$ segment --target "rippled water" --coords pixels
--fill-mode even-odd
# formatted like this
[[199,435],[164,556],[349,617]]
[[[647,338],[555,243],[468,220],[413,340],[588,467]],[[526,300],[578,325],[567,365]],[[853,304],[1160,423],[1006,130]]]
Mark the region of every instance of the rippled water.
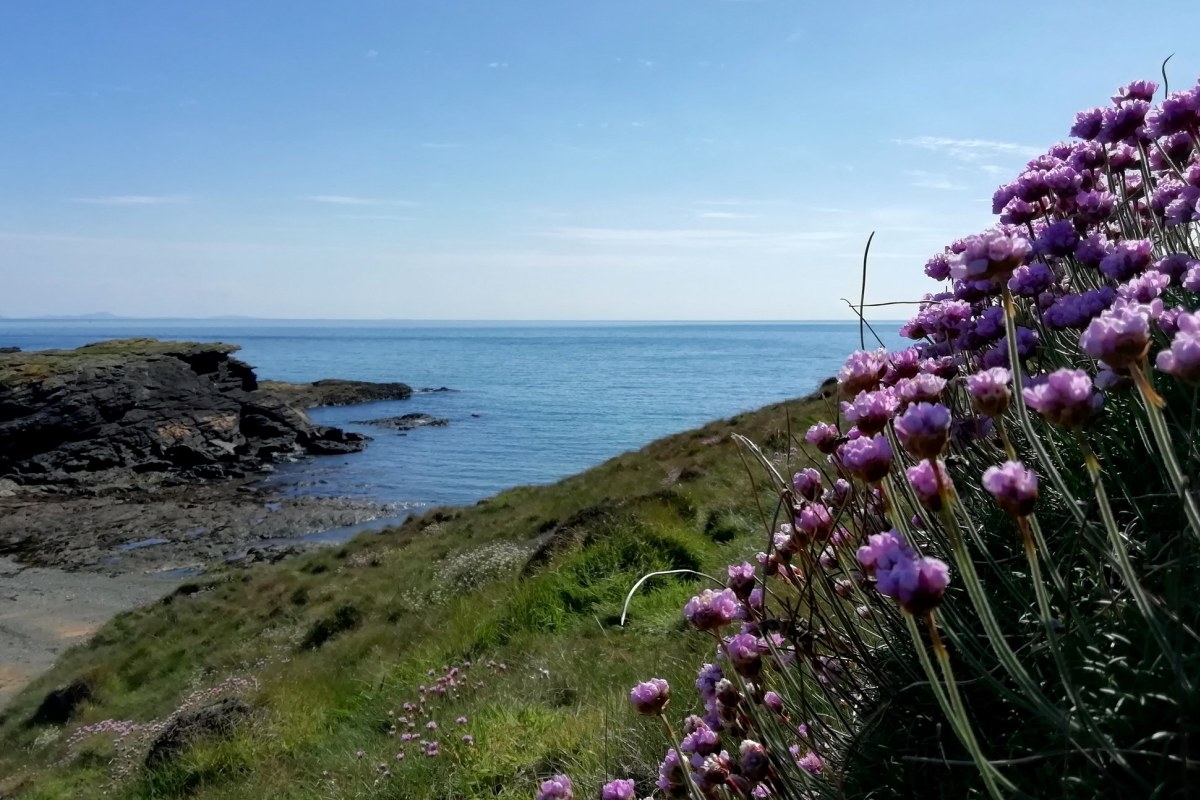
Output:
[[[697,324],[513,324],[152,320],[42,321],[0,320],[0,344],[32,349],[75,346],[107,338],[137,336],[238,343],[244,348],[239,356],[256,367],[261,378],[301,381],[330,377],[408,383],[416,387],[451,387],[454,392],[417,394],[410,400],[311,411],[313,420],[367,433],[375,439],[364,453],[283,465],[276,479],[307,493],[365,496],[400,503],[467,504],[514,485],[551,482],[673,432],[806,393],[835,372],[847,353],[858,346],[857,323]],[[422,428],[403,434],[354,421],[420,412],[450,419],[448,427]],[[883,324],[876,329],[894,331],[896,326]]]

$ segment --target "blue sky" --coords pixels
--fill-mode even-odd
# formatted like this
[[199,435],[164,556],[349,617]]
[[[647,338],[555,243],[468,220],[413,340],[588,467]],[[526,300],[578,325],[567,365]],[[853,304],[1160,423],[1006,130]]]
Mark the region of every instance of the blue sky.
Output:
[[396,2],[68,1],[0,5],[0,316],[105,312],[144,316],[244,315],[297,318],[559,319],[848,319],[841,297],[856,296],[862,246],[875,229],[869,300],[911,299],[927,289],[920,265],[946,241],[990,224],[990,192],[1032,156],[1066,135],[1074,110],[1101,103],[1127,79],[1157,77],[1162,58],[1174,52],[1169,74],[1178,88],[1200,76],[1200,3],[1144,3],[1073,2],[812,3],[782,0],[406,0]]

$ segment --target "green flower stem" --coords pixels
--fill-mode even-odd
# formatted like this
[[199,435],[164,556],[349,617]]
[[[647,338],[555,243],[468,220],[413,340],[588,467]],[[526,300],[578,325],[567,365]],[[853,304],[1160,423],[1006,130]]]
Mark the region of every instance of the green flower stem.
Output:
[[1028,441],[1050,481],[1064,498],[1067,508],[1081,526],[1087,523],[1086,517],[1076,501],[1033,427],[1023,396],[1023,379],[1021,373],[1016,334],[1015,307],[1011,292],[1004,281],[1002,291],[1010,370],[1014,382],[1013,405],[1017,417]]
[[969,596],[995,652],[1001,663],[1027,696],[1028,700],[1037,707],[1046,718],[1061,726],[1068,726],[1068,718],[1045,695],[1038,684],[1028,672],[1007,642],[993,613],[964,542],[952,509],[946,504],[941,513],[943,525],[947,531],[956,563]]
[[885,513],[888,511],[893,523],[907,541],[911,543],[913,539],[908,520],[905,516],[898,502],[897,492],[889,474],[879,485],[886,503]]
[[944,691],[927,653],[915,620],[911,614],[904,611],[903,615],[919,659],[937,699],[960,741],[971,755],[980,771],[989,795],[995,800],[1002,800],[1004,796],[997,783],[1002,783],[1007,790],[1016,791],[1016,787],[996,770],[983,754],[974,735],[954,679],[948,654],[937,632],[932,613],[926,617],[935,652],[941,665],[946,684]]
[[1044,536],[1036,516],[1032,514],[1026,518],[1039,554],[1046,562],[1051,582],[1064,603],[1069,603],[1070,597],[1066,585],[1056,567],[1050,553],[1047,541]]
[[1093,483],[1096,498],[1103,523],[1109,539],[1117,569],[1156,641],[1159,645],[1185,691],[1191,692],[1191,682],[1181,665],[1162,628],[1152,602],[1139,581],[1121,535],[1107,495],[1102,477],[1101,465],[1082,434],[1077,432],[1077,440],[1084,457],[1085,465]]
[[1109,753],[1118,764],[1126,765],[1125,760],[1109,739],[1096,725],[1083,700],[1070,677],[1069,667],[1062,652],[1058,636],[1053,626],[1051,609],[1047,592],[1041,576],[1037,546],[1029,522],[1031,518],[1023,517],[1016,520],[1021,533],[1025,552],[1029,566],[1040,613],[1051,653],[1061,678],[1066,693],[1083,722],[1085,728]]
[[1183,502],[1184,508],[1193,536],[1200,541],[1200,510],[1197,506],[1196,499],[1188,489],[1188,479],[1184,474],[1177,459],[1164,416],[1161,409],[1163,401],[1152,386],[1140,365],[1132,365],[1130,370],[1146,410],[1153,436],[1177,495]]
[[1011,461],[1017,461],[1017,454],[1013,445],[1002,416],[995,416],[993,419],[1003,444],[1007,457]]

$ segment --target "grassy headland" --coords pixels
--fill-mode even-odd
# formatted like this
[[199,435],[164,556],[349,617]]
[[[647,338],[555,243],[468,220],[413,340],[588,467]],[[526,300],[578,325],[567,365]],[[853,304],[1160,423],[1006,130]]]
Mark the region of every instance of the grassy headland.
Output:
[[[714,573],[762,548],[765,534],[748,475],[728,434],[741,432],[787,463],[793,437],[828,410],[830,400],[819,393],[671,436],[553,485],[515,488],[469,508],[432,510],[395,529],[274,565],[222,572],[185,587],[159,604],[121,615],[32,684],[0,714],[0,797],[55,798],[106,796],[116,798],[418,798],[529,797],[536,781],[561,770],[596,788],[606,776],[634,777],[647,794],[664,747],[660,729],[634,718],[627,702],[628,687],[652,674],[690,688],[705,640],[685,631],[680,609],[701,583],[691,575],[654,578],[637,594],[627,626],[617,625],[625,595],[638,578],[654,570],[686,568]],[[178,752],[146,768],[146,748],[177,709],[196,707],[225,695],[235,695],[250,711],[220,736],[200,737]],[[30,724],[47,691],[74,682],[87,686],[89,696],[64,724]],[[402,710],[449,668],[470,661],[456,689],[441,697],[429,689],[426,717]],[[389,729],[399,716],[411,716],[426,739],[438,739],[441,755],[430,757]],[[75,733],[105,721],[128,736]],[[687,690],[679,690],[679,705],[692,706]],[[760,496],[769,511],[776,498],[766,491]],[[430,717],[441,726],[435,733],[424,727]]]

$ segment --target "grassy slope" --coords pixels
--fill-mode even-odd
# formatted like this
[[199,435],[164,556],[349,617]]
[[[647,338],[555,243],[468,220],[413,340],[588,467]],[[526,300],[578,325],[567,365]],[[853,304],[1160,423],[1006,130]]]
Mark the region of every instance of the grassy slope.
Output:
[[[0,797],[49,798],[96,796],[103,787],[114,798],[188,797],[203,798],[529,797],[535,781],[554,771],[568,771],[592,791],[606,774],[634,776],[645,791],[664,746],[660,730],[632,715],[625,698],[629,685],[656,674],[677,686],[676,712],[695,705],[691,682],[706,645],[682,626],[680,607],[702,584],[689,576],[653,578],[635,600],[629,625],[616,625],[624,595],[648,571],[685,567],[715,572],[761,548],[764,538],[747,475],[728,433],[740,432],[775,452],[786,450],[787,426],[800,433],[829,402],[813,395],[664,439],[551,486],[515,488],[468,509],[437,509],[388,532],[276,565],[212,576],[198,592],[120,616],[21,694],[0,719]],[[200,742],[170,764],[114,781],[111,760],[123,761],[108,737],[95,736],[69,748],[64,741],[76,726],[111,718],[144,721],[165,718],[191,693],[232,677],[253,678],[257,686],[243,693],[256,712],[231,740]],[[415,698],[427,671],[473,658],[472,679],[485,683],[437,706],[442,756],[424,759],[409,745],[405,762],[392,761],[399,742],[387,736],[387,711]],[[48,688],[84,677],[97,694],[65,728],[25,725]],[[339,615],[359,623],[314,649],[303,646],[317,624]],[[379,779],[377,767],[386,760],[395,775]],[[475,737],[474,748],[459,741],[464,731]],[[485,666],[490,659],[507,665],[506,671]],[[452,723],[461,713],[471,720],[465,727]]]

